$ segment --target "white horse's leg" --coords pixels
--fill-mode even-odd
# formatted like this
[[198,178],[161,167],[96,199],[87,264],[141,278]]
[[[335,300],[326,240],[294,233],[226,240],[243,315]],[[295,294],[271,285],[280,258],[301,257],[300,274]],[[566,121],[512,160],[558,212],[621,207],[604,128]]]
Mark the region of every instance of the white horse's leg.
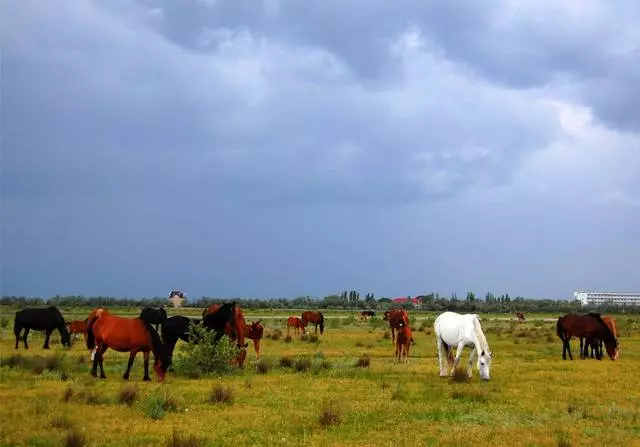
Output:
[[440,336],[436,335],[438,354],[439,363],[440,369],[440,377],[447,377],[447,354],[444,350],[444,343],[440,337]]
[[477,350],[474,346],[471,350],[469,358],[468,367],[467,373],[469,378],[473,377],[472,376],[473,360]]
[[451,370],[451,374],[453,375],[460,361],[465,344],[464,342],[460,342],[458,345],[456,352],[456,356]]

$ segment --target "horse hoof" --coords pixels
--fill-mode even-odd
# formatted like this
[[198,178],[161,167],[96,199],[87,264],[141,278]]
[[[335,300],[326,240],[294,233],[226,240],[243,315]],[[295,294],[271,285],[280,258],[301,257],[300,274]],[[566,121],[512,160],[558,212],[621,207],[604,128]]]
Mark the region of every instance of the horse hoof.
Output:
[[150,377],[145,377],[144,376],[143,381],[151,381]]
[[123,380],[129,380],[129,376],[123,376]]
[[106,375],[102,374],[100,375],[100,379],[106,379],[107,378]]

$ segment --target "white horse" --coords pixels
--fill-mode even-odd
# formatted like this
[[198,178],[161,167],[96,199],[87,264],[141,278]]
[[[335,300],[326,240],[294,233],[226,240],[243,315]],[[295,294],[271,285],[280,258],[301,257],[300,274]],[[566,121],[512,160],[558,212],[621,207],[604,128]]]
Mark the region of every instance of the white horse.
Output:
[[[436,337],[441,377],[447,377],[447,361],[451,367],[450,373],[453,374],[459,362],[464,346],[472,346],[468,366],[467,374],[471,378],[474,355],[479,352],[477,365],[481,378],[485,380],[490,380],[490,365],[493,358],[480,324],[478,314],[460,314],[453,312],[444,312],[437,317],[434,324],[434,328]],[[455,361],[451,360],[453,346],[457,346]]]

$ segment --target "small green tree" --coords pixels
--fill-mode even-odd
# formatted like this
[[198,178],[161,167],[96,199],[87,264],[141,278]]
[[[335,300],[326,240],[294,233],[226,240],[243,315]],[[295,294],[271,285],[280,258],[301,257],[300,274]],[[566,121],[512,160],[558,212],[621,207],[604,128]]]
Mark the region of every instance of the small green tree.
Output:
[[208,374],[228,374],[233,370],[229,362],[238,356],[239,352],[239,348],[225,335],[216,343],[214,343],[215,333],[205,327],[201,324],[190,324],[190,341],[184,348],[182,353],[174,360],[176,371],[191,377],[197,377]]

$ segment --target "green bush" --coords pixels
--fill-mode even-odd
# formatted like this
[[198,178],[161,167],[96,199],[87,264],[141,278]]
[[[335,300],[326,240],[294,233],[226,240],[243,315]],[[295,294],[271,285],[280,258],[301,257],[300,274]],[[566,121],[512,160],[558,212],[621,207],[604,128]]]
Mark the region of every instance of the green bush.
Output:
[[189,377],[197,377],[208,374],[228,374],[233,370],[229,362],[239,354],[239,348],[227,336],[223,336],[217,343],[214,343],[215,333],[207,329],[201,325],[190,325],[190,337],[191,341],[184,347],[182,352],[174,361],[176,371]]

